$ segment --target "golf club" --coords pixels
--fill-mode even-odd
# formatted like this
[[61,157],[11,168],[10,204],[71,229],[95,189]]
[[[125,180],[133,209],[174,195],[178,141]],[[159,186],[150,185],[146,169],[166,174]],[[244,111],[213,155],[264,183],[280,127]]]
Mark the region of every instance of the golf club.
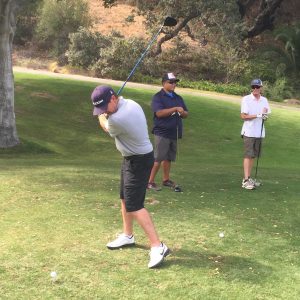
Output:
[[262,119],[262,123],[260,137],[260,141],[258,154],[256,166],[255,179],[257,178],[258,164],[261,150],[262,138],[262,134],[264,125],[264,121],[266,120]]
[[[179,155],[179,127],[178,122],[179,122],[178,118],[180,118],[180,114],[179,112],[175,112],[170,116],[174,116],[175,114],[176,120],[176,137],[177,153],[176,162],[178,161]],[[174,191],[177,192],[182,192],[182,190],[180,186],[179,185],[175,185],[174,187]]]
[[176,19],[175,19],[171,17],[166,17],[166,18],[158,31],[153,37],[151,41],[149,43],[147,47],[138,60],[132,70],[124,83],[117,93],[118,96],[122,91],[126,84],[132,76],[140,63],[143,59],[146,54],[158,36],[161,32],[164,26],[171,27],[175,26],[177,23]]

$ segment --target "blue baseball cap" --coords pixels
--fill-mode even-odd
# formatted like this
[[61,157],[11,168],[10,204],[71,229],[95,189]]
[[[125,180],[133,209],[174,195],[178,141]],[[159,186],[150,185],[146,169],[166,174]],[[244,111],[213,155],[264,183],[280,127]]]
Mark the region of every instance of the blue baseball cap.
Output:
[[263,84],[261,80],[262,79],[253,79],[251,82],[251,86],[261,86],[259,87],[263,86]]
[[94,107],[93,114],[94,115],[100,115],[106,112],[107,110],[108,105],[112,96],[112,95],[116,95],[116,94],[113,89],[109,86],[97,86],[92,93],[91,96],[92,103]]

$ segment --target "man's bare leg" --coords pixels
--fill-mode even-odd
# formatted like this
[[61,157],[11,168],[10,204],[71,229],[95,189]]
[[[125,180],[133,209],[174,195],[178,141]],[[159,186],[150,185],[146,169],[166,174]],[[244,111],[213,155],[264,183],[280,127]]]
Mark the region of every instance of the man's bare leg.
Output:
[[137,211],[133,212],[126,213],[132,216],[138,223],[143,229],[150,242],[150,246],[153,247],[157,247],[161,245],[161,244],[153,222],[149,213],[145,208],[143,208]]
[[154,164],[152,168],[149,180],[149,183],[153,183],[155,180],[155,178],[160,168],[161,162],[154,162]]
[[244,168],[244,179],[248,179],[251,175],[252,167],[253,167],[254,159],[252,158],[244,158],[243,164]]
[[167,160],[165,160],[162,162],[163,168],[163,181],[169,180],[170,178],[170,177],[171,161]]
[[128,213],[127,212],[125,206],[125,202],[122,198],[121,203],[121,208],[123,224],[123,233],[127,235],[127,236],[131,236],[133,233],[133,222],[132,215]]

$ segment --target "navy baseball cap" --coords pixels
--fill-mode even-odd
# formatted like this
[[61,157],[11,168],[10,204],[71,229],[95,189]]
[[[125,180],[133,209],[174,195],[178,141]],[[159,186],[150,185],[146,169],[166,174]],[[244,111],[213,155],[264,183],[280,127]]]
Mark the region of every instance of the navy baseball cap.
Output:
[[181,80],[177,79],[175,75],[173,74],[175,73],[165,73],[162,78],[162,82],[168,81],[168,80],[177,82]]
[[107,110],[108,105],[112,96],[112,95],[116,95],[116,94],[113,89],[109,86],[97,86],[92,93],[91,96],[92,103],[94,107],[93,114],[94,115],[100,115],[106,112]]

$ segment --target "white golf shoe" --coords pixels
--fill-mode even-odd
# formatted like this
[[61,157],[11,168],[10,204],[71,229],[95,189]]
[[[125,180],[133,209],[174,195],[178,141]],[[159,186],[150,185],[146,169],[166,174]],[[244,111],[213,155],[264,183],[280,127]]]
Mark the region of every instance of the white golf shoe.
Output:
[[152,247],[150,251],[150,260],[148,264],[148,268],[154,268],[158,266],[162,263],[164,259],[170,252],[169,248],[163,243],[161,243],[161,246],[156,247]]
[[256,187],[258,187],[262,185],[262,183],[256,179],[250,178],[249,177],[249,181]]
[[255,188],[254,182],[253,184],[252,181],[249,180],[251,179],[243,179],[242,184],[242,188],[250,190],[256,189]]
[[107,248],[112,249],[110,250],[116,249],[127,246],[133,246],[135,243],[134,237],[132,234],[131,238],[123,233],[119,235],[118,236],[114,241],[110,242],[107,244]]

